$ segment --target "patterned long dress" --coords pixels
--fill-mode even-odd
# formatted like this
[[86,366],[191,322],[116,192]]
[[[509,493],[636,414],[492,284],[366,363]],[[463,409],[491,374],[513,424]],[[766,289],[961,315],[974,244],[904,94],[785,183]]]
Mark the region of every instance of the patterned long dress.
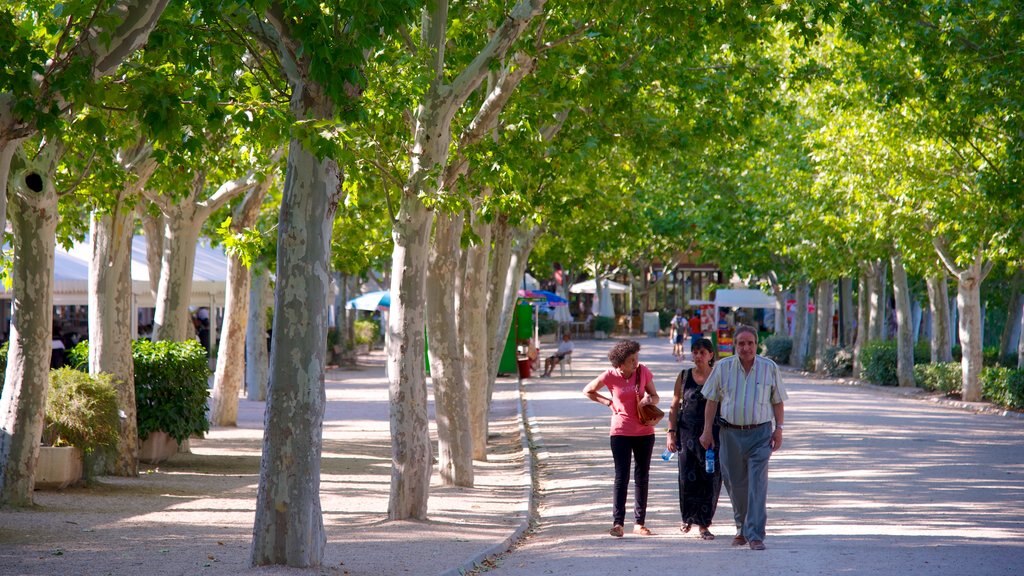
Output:
[[[683,370],[684,378],[681,403],[677,423],[678,466],[679,500],[682,522],[699,526],[710,526],[716,510],[722,485],[720,466],[716,465],[715,473],[708,475],[705,468],[705,451],[700,444],[699,438],[703,432],[706,401],[700,392],[701,386],[693,379],[692,370]],[[719,444],[719,428],[716,417],[713,433],[716,448]]]

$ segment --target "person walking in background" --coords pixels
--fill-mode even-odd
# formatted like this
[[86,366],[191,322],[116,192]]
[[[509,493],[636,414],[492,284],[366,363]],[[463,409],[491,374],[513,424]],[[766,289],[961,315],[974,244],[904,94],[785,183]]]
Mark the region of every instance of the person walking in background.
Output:
[[554,354],[546,358],[545,363],[545,368],[542,377],[546,377],[550,376],[554,368],[569,355],[573,353],[574,347],[570,334],[567,330],[562,336],[562,341]]
[[756,354],[757,334],[754,328],[742,324],[735,329],[736,355],[719,361],[700,391],[707,401],[704,416],[704,429],[699,440],[704,449],[718,445],[713,436],[713,424],[720,408],[720,460],[723,478],[732,504],[737,532],[732,542],[735,547],[747,544],[754,550],[764,550],[765,529],[767,520],[767,498],[768,464],[771,454],[782,446],[785,392],[777,365],[772,361]]
[[[640,343],[626,339],[614,345],[607,354],[612,367],[588,383],[583,392],[589,399],[611,408],[610,444],[615,470],[613,497],[613,526],[609,533],[616,537],[622,537],[624,533],[625,506],[630,475],[631,458],[635,460],[634,479],[634,534],[649,536],[654,533],[645,526],[651,456],[655,440],[654,427],[640,424],[638,410],[640,404],[656,404],[660,401],[653,382],[653,375],[647,367],[639,364]],[[599,394],[600,388],[607,388],[611,396]]]
[[[714,346],[710,339],[702,338],[693,342],[691,349],[695,367],[682,370],[675,382],[673,397],[668,419],[667,449],[678,454],[678,467],[679,503],[682,523],[679,530],[687,534],[695,523],[698,527],[701,538],[705,540],[713,540],[714,536],[709,529],[716,511],[722,485],[721,466],[716,466],[713,473],[706,473],[705,450],[701,447],[699,439],[704,430],[706,401],[700,391],[710,374],[714,363]],[[719,427],[716,420],[712,429],[712,436],[717,445],[719,438]]]
[[670,322],[670,339],[673,345],[673,354],[677,361],[682,361],[684,353],[683,346],[686,336],[688,328],[688,324],[686,319],[681,310],[677,309]]
[[702,338],[702,328],[700,314],[700,309],[694,311],[693,315],[689,317],[688,321],[691,340],[691,348],[693,343]]

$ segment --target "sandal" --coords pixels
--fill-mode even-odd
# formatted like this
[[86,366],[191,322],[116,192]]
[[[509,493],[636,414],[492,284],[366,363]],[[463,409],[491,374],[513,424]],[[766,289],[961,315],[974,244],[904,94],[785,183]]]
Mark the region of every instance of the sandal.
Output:
[[685,534],[689,532],[692,528],[692,524],[688,523],[684,523],[680,525],[680,531]]
[[624,534],[623,526],[619,525],[614,525],[609,532],[610,536],[621,538]]
[[633,533],[638,535],[645,536],[650,536],[654,535],[653,531],[642,525],[635,525],[633,528]]
[[714,534],[709,531],[707,527],[702,526],[699,528],[700,532],[700,536],[702,540],[714,540],[715,538]]

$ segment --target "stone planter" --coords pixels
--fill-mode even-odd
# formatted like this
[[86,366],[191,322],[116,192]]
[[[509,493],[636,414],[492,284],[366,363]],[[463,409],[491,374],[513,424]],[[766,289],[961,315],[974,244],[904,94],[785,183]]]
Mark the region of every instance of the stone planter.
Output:
[[162,431],[157,431],[149,434],[146,439],[140,442],[139,451],[139,461],[152,464],[157,464],[166,460],[178,452],[179,446],[178,442]]
[[363,355],[369,354],[370,349],[369,344],[356,344],[355,349],[356,354]]
[[83,463],[81,450],[75,447],[66,446],[62,447],[41,446],[36,464],[34,483],[36,489],[51,490],[59,490],[79,481],[83,474]]
[[540,342],[543,344],[552,344],[556,342],[556,335],[553,333],[549,334],[543,334],[539,336]]
[[604,340],[608,338],[608,335],[604,332],[605,331],[595,330],[593,334],[593,338],[596,340]]

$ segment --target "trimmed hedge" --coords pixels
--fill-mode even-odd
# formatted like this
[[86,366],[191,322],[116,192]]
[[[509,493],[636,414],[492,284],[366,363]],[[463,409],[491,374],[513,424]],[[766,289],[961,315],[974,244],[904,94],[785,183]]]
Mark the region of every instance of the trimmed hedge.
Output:
[[615,319],[611,317],[601,316],[596,316],[594,320],[594,330],[603,332],[606,334],[611,334],[615,326]]
[[113,377],[108,374],[101,374],[95,377],[71,368],[61,368],[50,371],[44,422],[43,440],[47,445],[58,446],[70,445],[77,447],[87,454],[101,448],[116,447],[119,439],[120,423],[117,401],[117,394]]
[[1024,370],[999,367],[989,367],[984,369],[981,374],[982,391],[983,397],[996,404],[1014,409],[1024,409]]
[[787,364],[792,350],[793,343],[791,338],[787,336],[777,335],[772,335],[762,341],[760,348],[763,355],[780,365]]
[[378,339],[380,327],[378,322],[370,320],[358,320],[354,322],[354,340],[356,345],[371,345]]
[[[870,341],[865,345],[861,355],[862,377],[873,383],[886,386],[898,386],[897,368],[898,346],[896,340],[877,341],[879,340]],[[916,344],[914,348],[913,360],[915,365],[930,363],[930,347],[926,342]]]
[[948,362],[950,363],[923,364],[915,365],[914,370],[915,381],[917,386],[930,391],[939,391],[947,394],[960,392],[962,388],[962,368],[960,362]]
[[208,391],[207,386],[209,373],[206,350],[197,340],[179,342],[136,340],[133,344],[133,352],[138,430],[139,440],[144,440],[151,432],[164,431],[180,443],[195,435],[201,436],[209,431],[209,422],[206,416]]
[[[180,443],[195,435],[201,436],[209,430],[209,422],[206,416],[208,391],[207,386],[210,373],[206,350],[196,339],[182,342],[159,341],[155,342],[145,339],[133,340],[132,348],[135,378],[135,388],[138,434],[140,440],[144,440],[153,431],[164,431]],[[68,357],[72,367],[82,371],[87,369],[88,341],[82,341],[72,349]]]

